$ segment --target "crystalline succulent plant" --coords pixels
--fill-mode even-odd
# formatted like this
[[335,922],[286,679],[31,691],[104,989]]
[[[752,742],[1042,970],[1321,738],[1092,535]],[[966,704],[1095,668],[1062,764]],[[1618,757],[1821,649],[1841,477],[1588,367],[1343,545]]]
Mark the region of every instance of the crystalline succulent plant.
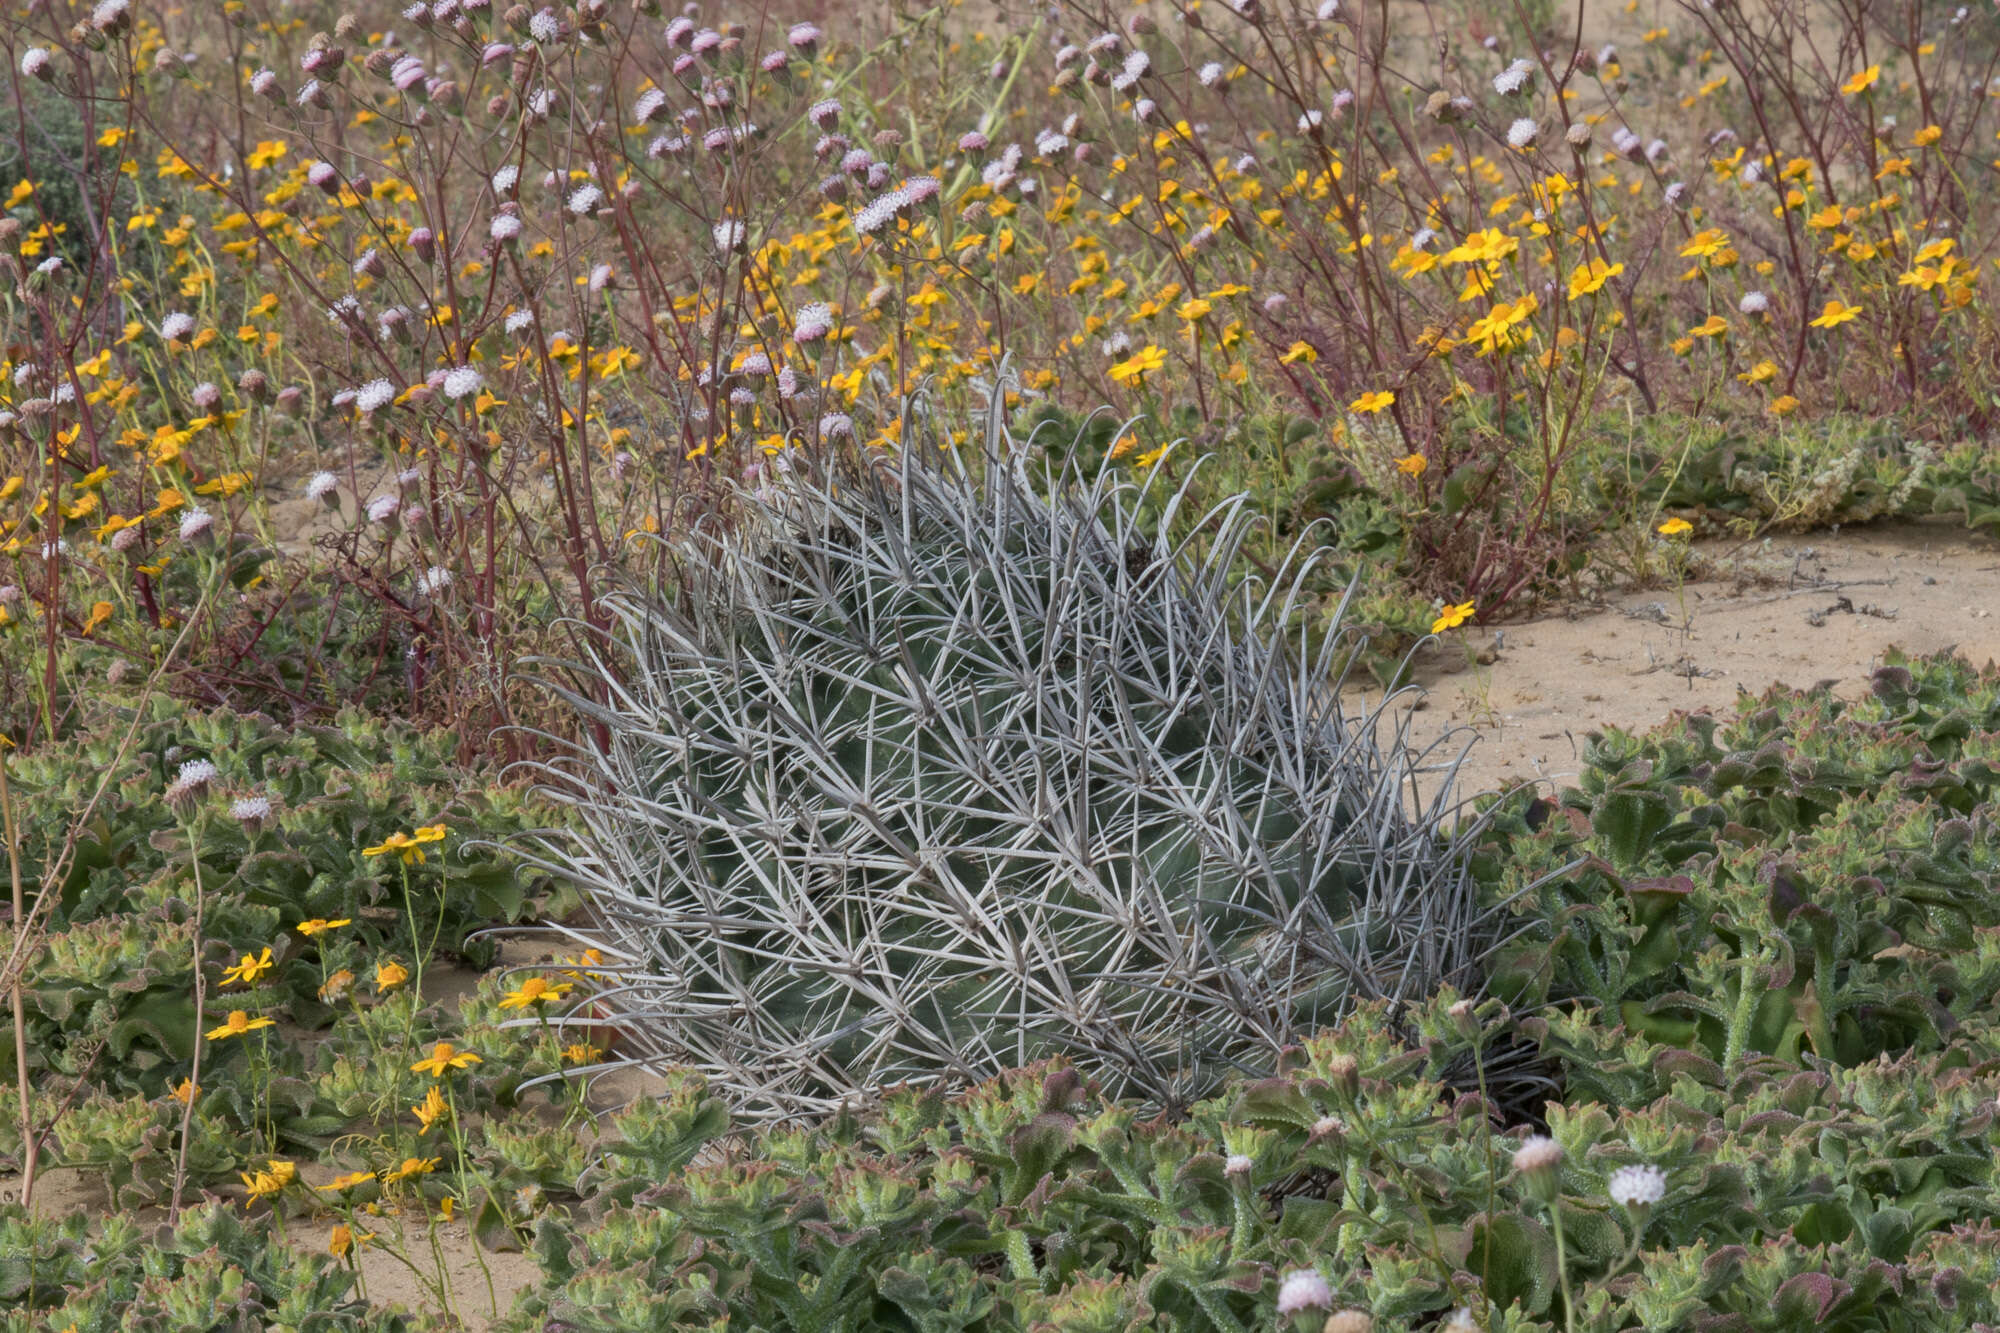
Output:
[[1442,824],[1450,778],[1422,797],[1401,732],[1343,711],[1333,675],[1351,644],[1338,628],[1307,635],[1282,628],[1315,618],[1303,580],[1318,556],[1300,545],[1268,583],[1231,576],[1251,517],[1240,502],[1211,511],[1178,546],[1150,534],[1142,512],[1175,513],[1187,493],[1106,473],[1034,484],[996,413],[987,423],[985,461],[927,448],[800,465],[741,493],[737,519],[686,541],[671,594],[634,590],[615,597],[615,629],[558,691],[600,728],[602,745],[540,770],[552,793],[576,807],[580,832],[537,853],[588,893],[606,966],[588,1020],[618,1028],[630,1057],[698,1067],[753,1115],[819,1112],[894,1082],[976,1079],[1053,1054],[1082,1056],[1120,1092],[1181,1105],[1232,1071],[1271,1069],[1278,1051],[1366,999],[1408,1000],[1448,983],[1472,989],[1491,933]]

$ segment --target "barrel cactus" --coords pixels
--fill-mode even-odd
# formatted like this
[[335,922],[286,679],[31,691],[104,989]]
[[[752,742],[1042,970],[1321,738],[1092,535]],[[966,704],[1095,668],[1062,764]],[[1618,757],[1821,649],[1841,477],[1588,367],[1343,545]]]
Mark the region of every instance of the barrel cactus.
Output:
[[[1338,617],[1319,633],[1307,578],[1320,554],[1299,546],[1272,578],[1234,577],[1251,516],[1236,502],[1193,524],[1168,521],[1188,493],[1116,473],[1031,478],[996,414],[971,459],[928,447],[802,463],[743,490],[731,520],[680,540],[670,589],[614,594],[614,629],[555,686],[588,721],[594,742],[540,771],[546,788],[576,809],[575,833],[543,842],[536,858],[585,889],[603,962],[585,1021],[620,1030],[625,1058],[700,1068],[750,1115],[816,1114],[896,1082],[974,1080],[1051,1055],[1071,1055],[1124,1095],[1183,1105],[1230,1073],[1273,1068],[1279,1051],[1364,999],[1408,1000],[1447,984],[1471,991],[1491,937],[1454,840],[1442,831],[1450,784],[1417,796],[1418,767],[1395,728],[1343,712],[1331,670],[1346,654]],[[1193,530],[1176,545],[1151,532]]]

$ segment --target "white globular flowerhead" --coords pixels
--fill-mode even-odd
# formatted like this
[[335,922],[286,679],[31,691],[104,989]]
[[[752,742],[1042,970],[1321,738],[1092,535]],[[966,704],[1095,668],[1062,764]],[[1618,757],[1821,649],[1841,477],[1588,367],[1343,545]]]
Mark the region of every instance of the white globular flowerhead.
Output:
[[1438,1327],[1438,1333],[1484,1333],[1469,1307],[1459,1307]]
[[1201,66],[1197,73],[1197,77],[1202,86],[1213,88],[1222,82],[1225,72],[1224,67],[1218,62],[1210,61]]
[[1119,91],[1125,91],[1150,73],[1151,65],[1150,57],[1145,51],[1135,49],[1127,54],[1122,64],[1119,74],[1113,78],[1113,88]]
[[811,302],[801,307],[795,317],[794,340],[801,345],[808,345],[822,340],[832,332],[832,314],[829,306],[821,302]]
[[1224,1176],[1234,1179],[1248,1178],[1254,1168],[1254,1160],[1246,1154],[1234,1153],[1227,1155]]
[[668,110],[668,100],[665,93],[656,87],[645,91],[635,101],[633,112],[634,119],[641,123],[649,123],[663,118]]
[[1551,1177],[1564,1156],[1561,1146],[1548,1136],[1538,1134],[1527,1137],[1513,1153],[1512,1164],[1515,1171],[1525,1177],[1540,1179]]
[[219,771],[211,761],[204,759],[194,759],[182,762],[175,780],[166,788],[165,799],[178,811],[185,813],[209,790],[219,777]]
[[477,393],[484,384],[483,375],[475,367],[461,366],[450,369],[443,378],[442,391],[447,399],[458,400]]
[[1661,1201],[1665,1194],[1667,1185],[1666,1174],[1654,1165],[1633,1165],[1621,1167],[1612,1173],[1607,1182],[1607,1195],[1615,1203],[1629,1209],[1647,1208]]
[[855,212],[850,223],[857,233],[864,236],[872,236],[886,228],[894,220],[904,203],[897,192],[892,192],[874,200]]
[[453,579],[452,571],[442,566],[432,566],[417,575],[415,581],[417,589],[422,595],[435,598],[451,586]]
[[1531,88],[1535,66],[1527,59],[1518,59],[1493,79],[1493,86],[1496,92],[1504,96],[1525,93]]
[[1767,312],[1769,307],[1769,303],[1767,295],[1760,291],[1753,290],[1745,293],[1739,302],[1739,312],[1746,314],[1759,314]]
[[1524,151],[1534,146],[1539,136],[1539,125],[1534,119],[1523,117],[1515,120],[1508,129],[1506,138],[1510,147],[1518,151]]
[[519,177],[519,167],[513,164],[507,164],[496,170],[491,177],[492,187],[496,194],[506,197],[512,197],[518,187]]
[[193,317],[182,312],[174,312],[169,314],[161,321],[160,330],[161,337],[170,342],[188,338],[194,333],[196,325]]
[[544,45],[551,44],[558,40],[561,32],[561,23],[553,11],[544,9],[531,17],[529,21],[529,34],[532,40]]
[[1280,1284],[1277,1301],[1277,1314],[1284,1316],[1307,1310],[1329,1310],[1333,1302],[1333,1294],[1327,1279],[1316,1270],[1306,1269],[1287,1273]]
[[330,471],[321,471],[314,474],[306,483],[305,494],[309,501],[336,508],[339,503],[338,487],[339,483],[338,477]]
[[830,413],[820,417],[819,428],[821,438],[830,439],[851,437],[853,429],[852,420],[848,415],[840,413]]
[[395,495],[381,495],[370,501],[367,507],[366,516],[371,523],[390,527],[395,523],[400,507],[400,500]]
[[587,183],[580,186],[569,195],[566,206],[572,214],[580,217],[589,215],[597,209],[604,197],[603,192],[597,185]]
[[244,826],[245,830],[254,835],[272,815],[273,809],[271,799],[258,793],[233,800],[230,809],[230,816]]
[[735,252],[743,247],[746,237],[746,227],[744,222],[738,219],[725,219],[713,225],[712,236],[718,252],[727,255]]
[[197,506],[189,509],[182,517],[179,524],[179,537],[183,542],[192,543],[205,540],[213,536],[214,526],[214,517],[205,509]]
[[368,382],[355,391],[354,406],[363,413],[372,413],[392,405],[398,392],[394,384],[386,379],[378,378]]
[[492,240],[504,244],[517,240],[522,230],[522,223],[519,217],[511,214],[498,214],[489,223],[489,234]]
[[51,50],[39,46],[30,48],[21,56],[20,69],[23,75],[46,81],[53,78],[54,73]]

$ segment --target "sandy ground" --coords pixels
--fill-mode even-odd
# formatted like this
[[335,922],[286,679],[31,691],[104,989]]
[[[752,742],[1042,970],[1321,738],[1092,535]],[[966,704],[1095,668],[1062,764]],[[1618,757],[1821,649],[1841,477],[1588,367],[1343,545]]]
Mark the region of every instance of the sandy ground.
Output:
[[1680,713],[1730,710],[1740,694],[1760,695],[1775,684],[1803,688],[1824,682],[1844,697],[1856,697],[1891,646],[1922,655],[1952,648],[1978,665],[2000,657],[2000,543],[1953,526],[1924,523],[1770,539],[1745,546],[1710,543],[1697,546],[1707,576],[1678,590],[1670,586],[1636,591],[1533,620],[1454,632],[1418,654],[1414,675],[1427,692],[1408,719],[1412,736],[1425,743],[1445,739],[1432,758],[1446,760],[1471,741],[1457,788],[1463,794],[1526,782],[1561,784],[1576,774],[1589,733],[1611,726],[1644,731]]

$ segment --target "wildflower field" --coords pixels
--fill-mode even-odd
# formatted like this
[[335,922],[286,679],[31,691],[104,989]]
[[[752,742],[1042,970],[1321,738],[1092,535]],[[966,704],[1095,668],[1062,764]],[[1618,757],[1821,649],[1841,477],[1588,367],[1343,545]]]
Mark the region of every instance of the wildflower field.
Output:
[[1688,594],[1766,536],[1911,523],[1988,561],[2000,520],[2000,12],[1989,0],[880,0],[843,4],[318,0],[0,0],[0,805],[7,849],[0,1091],[0,1315],[6,1330],[1325,1330],[1994,1330],[2000,1320],[2000,673],[1945,654],[1883,654],[1862,679],[1740,696],[1734,708],[1593,733],[1565,781],[1478,792],[1408,726],[1408,682],[1510,626],[1654,590],[1694,634]]

